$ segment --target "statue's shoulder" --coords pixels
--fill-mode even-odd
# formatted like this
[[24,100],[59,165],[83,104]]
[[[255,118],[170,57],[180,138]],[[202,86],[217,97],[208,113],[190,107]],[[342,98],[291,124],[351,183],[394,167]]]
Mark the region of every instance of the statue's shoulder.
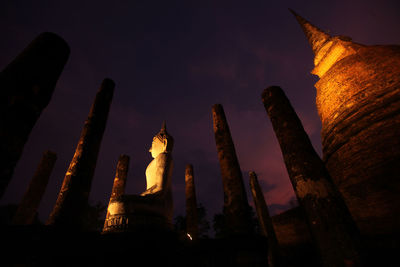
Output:
[[165,152],[160,153],[157,157],[157,159],[162,160],[166,160],[164,161],[171,160],[172,160],[172,156],[171,153]]
[[165,152],[161,153],[157,156],[157,163],[160,164],[164,165],[167,164],[172,163],[173,161],[171,153]]

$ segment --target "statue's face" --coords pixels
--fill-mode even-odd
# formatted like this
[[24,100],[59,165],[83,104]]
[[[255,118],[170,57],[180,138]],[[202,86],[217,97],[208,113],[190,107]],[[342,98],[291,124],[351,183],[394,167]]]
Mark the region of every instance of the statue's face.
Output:
[[155,158],[161,153],[165,151],[166,147],[166,142],[161,141],[159,138],[155,137],[153,139],[152,145],[149,151],[151,154],[153,158]]

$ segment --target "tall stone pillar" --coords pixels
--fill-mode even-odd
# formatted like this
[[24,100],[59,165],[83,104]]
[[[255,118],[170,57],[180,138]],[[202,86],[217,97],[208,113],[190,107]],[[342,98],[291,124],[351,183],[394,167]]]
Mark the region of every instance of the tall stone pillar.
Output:
[[185,184],[186,206],[186,229],[187,233],[191,236],[191,238],[195,240],[198,239],[198,223],[197,204],[195,188],[194,179],[193,166],[187,163],[185,171]]
[[68,59],[70,51],[69,47],[63,39],[55,34],[46,32],[41,34],[28,45],[0,74],[0,163],[0,198],[2,197],[11,179],[16,165],[23,151],[24,146],[32,129],[44,108],[47,106],[50,100],[58,79]]
[[81,228],[82,217],[87,206],[92,180],[96,165],[98,154],[106,124],[115,86],[114,82],[110,79],[104,79],[94,101],[80,137],[75,153],[66,174],[54,208],[47,222],[48,225],[52,225],[64,227]]
[[36,213],[43,195],[45,191],[49,179],[57,158],[56,153],[49,151],[45,151],[33,177],[29,185],[27,190],[24,195],[21,202],[18,207],[13,219],[12,223],[16,225],[29,225],[33,223],[35,218]]
[[221,172],[224,194],[224,214],[228,231],[233,234],[249,234],[253,232],[251,221],[250,211],[243,181],[242,174],[236,154],[233,142],[229,128],[222,105],[216,104],[212,107],[213,127]]
[[351,216],[345,203],[326,169],[324,164],[314,149],[300,121],[286,96],[281,88],[274,86],[265,89],[262,95],[262,99],[267,112],[280,145],[283,156],[288,173],[295,192],[300,204],[304,209],[311,233],[321,253],[324,264],[324,266],[360,266],[360,237],[359,232]]
[[[116,174],[115,176],[109,203],[110,205],[111,200],[117,198],[121,196],[125,193],[125,190],[127,178],[129,167],[129,163],[130,159],[128,155],[121,154],[119,158],[117,165]],[[107,231],[108,230],[108,226],[109,212],[107,208],[107,212],[105,222],[103,229],[103,231]]]
[[316,104],[322,124],[321,136],[324,162],[329,172],[342,194],[350,211],[363,234],[392,236],[394,242],[398,242],[394,234],[399,232],[400,226],[400,181],[399,177],[400,167],[400,45],[375,45],[369,46],[352,42],[350,37],[329,35],[298,15],[294,13],[306,36],[314,53],[314,63],[315,67],[311,72],[319,77],[319,81],[315,84],[316,90]]
[[262,232],[262,233],[268,240],[268,261],[270,267],[280,267],[284,266],[283,259],[281,255],[279,245],[276,236],[275,231],[273,227],[272,220],[269,214],[268,208],[265,201],[263,193],[260,186],[258,182],[257,176],[255,172],[249,172],[250,186],[253,198],[255,204],[256,210]]

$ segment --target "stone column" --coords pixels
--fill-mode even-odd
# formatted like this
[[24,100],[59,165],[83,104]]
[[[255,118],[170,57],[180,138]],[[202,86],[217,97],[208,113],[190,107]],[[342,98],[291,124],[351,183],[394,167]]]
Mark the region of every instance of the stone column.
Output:
[[191,237],[195,241],[198,237],[198,225],[197,204],[195,188],[194,179],[193,166],[187,163],[185,171],[185,180],[186,210],[186,226],[187,232]]
[[259,220],[260,226],[262,233],[268,240],[268,258],[269,266],[272,267],[284,266],[280,252],[279,246],[273,226],[271,218],[260,186],[258,182],[257,176],[255,172],[249,172],[250,186],[252,194],[256,209],[256,212]]
[[232,234],[249,234],[253,232],[249,207],[246,194],[241,171],[237,158],[233,142],[223,108],[221,104],[216,104],[212,107],[213,123],[213,127],[220,166],[224,193],[224,214],[228,231]]
[[262,99],[266,110],[270,119],[281,148],[288,174],[300,204],[304,209],[311,233],[321,253],[324,264],[324,266],[360,266],[360,237],[359,232],[352,218],[344,201],[326,169],[324,164],[314,149],[300,121],[286,96],[281,88],[275,86],[265,89],[262,95]]
[[55,205],[51,214],[47,222],[48,225],[65,226],[65,227],[80,228],[83,214],[88,204],[88,200],[91,184],[95,169],[99,150],[106,124],[115,86],[114,82],[110,79],[104,79],[102,83],[99,91],[91,108],[88,118],[85,122],[74,156],[67,171]]
[[45,191],[50,176],[54,166],[57,158],[56,153],[49,151],[45,151],[27,190],[24,195],[13,218],[12,223],[16,225],[29,225],[33,223],[35,218],[36,213],[43,195]]
[[32,129],[44,108],[48,105],[59,77],[69,56],[70,50],[66,42],[60,37],[52,33],[42,33],[27,46],[0,74],[0,163],[0,198],[2,197],[12,177],[16,165],[23,151],[24,146]]
[[[117,165],[116,175],[115,176],[109,203],[110,205],[111,200],[121,196],[125,193],[125,190],[128,172],[130,159],[128,155],[121,154],[119,158]],[[109,217],[109,213],[107,209],[107,212],[105,222],[103,229],[103,231],[107,231],[108,224],[107,224]]]

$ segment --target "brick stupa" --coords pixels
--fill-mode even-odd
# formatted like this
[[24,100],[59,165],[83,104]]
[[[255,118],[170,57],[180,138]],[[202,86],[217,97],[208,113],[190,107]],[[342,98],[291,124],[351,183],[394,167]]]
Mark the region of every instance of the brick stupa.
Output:
[[362,232],[369,235],[382,234],[391,234],[398,232],[400,221],[400,182],[399,178],[400,166],[400,45],[377,45],[369,46],[352,42],[350,37],[329,35],[292,11],[303,30],[313,50],[315,68],[311,71],[321,79],[315,84],[317,91],[316,103],[319,115],[322,122],[322,131],[323,159],[330,174],[342,193],[348,207]]

